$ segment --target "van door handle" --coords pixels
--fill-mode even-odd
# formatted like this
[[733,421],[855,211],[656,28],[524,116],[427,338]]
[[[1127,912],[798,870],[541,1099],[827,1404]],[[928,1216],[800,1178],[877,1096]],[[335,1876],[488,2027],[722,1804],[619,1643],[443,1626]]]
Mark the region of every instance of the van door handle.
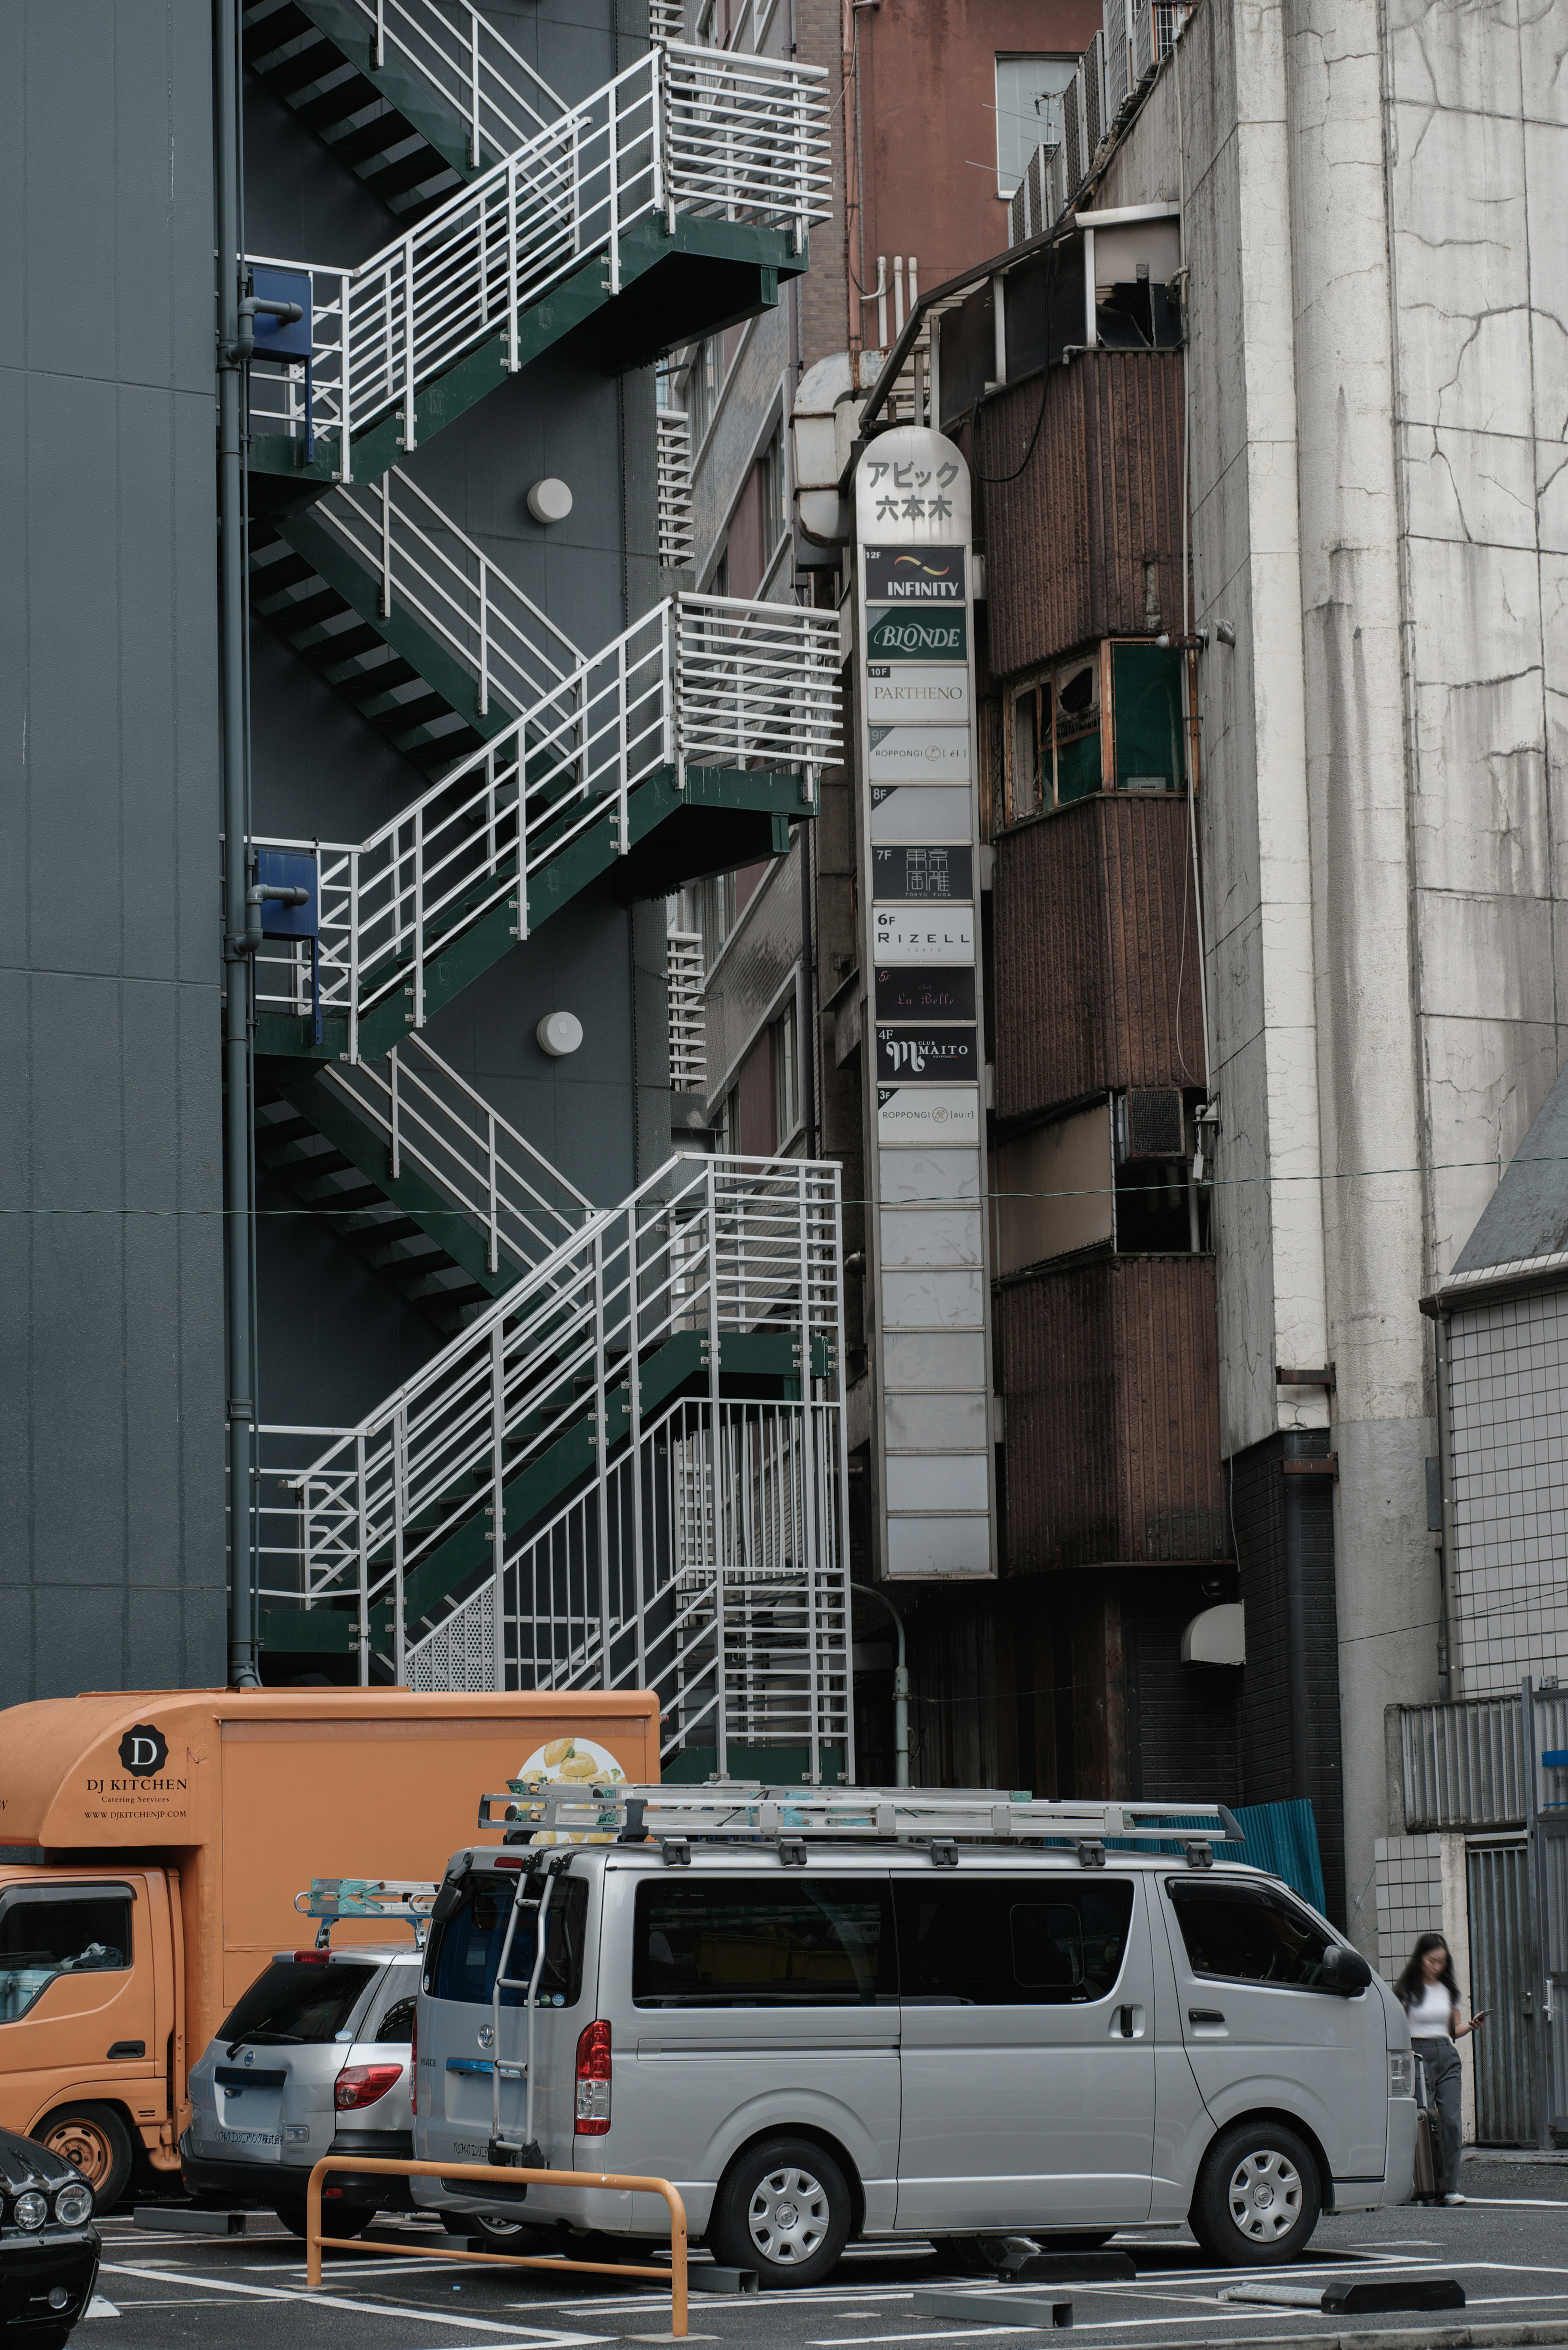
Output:
[[1189,2022],[1194,2025],[1224,2025],[1226,2020],[1223,2012],[1210,2009],[1190,2008],[1188,2012]]
[[1142,2038],[1144,2030],[1145,2010],[1139,2003],[1120,2004],[1114,2012],[1116,2030],[1123,2039],[1130,2040]]
[[113,2043],[108,2051],[108,2060],[134,2059],[145,2058],[145,2042],[126,2040]]

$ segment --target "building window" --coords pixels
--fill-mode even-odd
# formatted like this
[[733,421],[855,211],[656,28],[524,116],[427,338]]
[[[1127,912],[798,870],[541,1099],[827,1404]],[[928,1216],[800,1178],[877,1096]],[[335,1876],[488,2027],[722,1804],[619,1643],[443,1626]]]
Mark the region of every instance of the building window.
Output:
[[781,1016],[774,1023],[771,1031],[773,1052],[775,1105],[775,1147],[782,1148],[792,1138],[800,1123],[800,1098],[797,1008],[793,997]]
[[1062,96],[1076,71],[1077,58],[1035,55],[998,55],[995,59],[997,133],[998,193],[1004,200],[1011,200],[1033,153],[1042,143],[1058,143],[1064,135]]
[[1048,760],[1051,742],[1049,685],[1034,682],[1018,690],[1013,697],[1012,779],[1009,814],[1014,823],[1036,813],[1041,805],[1041,749],[1044,742]]

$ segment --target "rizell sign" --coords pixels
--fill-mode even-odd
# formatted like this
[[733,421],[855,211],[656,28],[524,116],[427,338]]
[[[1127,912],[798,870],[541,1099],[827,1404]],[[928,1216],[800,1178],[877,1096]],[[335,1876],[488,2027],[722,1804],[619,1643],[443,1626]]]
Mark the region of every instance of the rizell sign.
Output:
[[132,1725],[119,1742],[119,1758],[122,1767],[135,1777],[144,1777],[161,1772],[168,1756],[168,1742],[154,1724]]

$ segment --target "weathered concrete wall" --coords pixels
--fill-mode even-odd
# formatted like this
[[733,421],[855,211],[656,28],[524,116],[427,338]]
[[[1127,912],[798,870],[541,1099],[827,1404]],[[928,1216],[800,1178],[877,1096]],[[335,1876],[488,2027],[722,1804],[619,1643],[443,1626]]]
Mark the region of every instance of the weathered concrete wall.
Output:
[[1223,1443],[1233,1453],[1282,1427],[1324,1424],[1323,1399],[1274,1387],[1273,1365],[1334,1363],[1337,1571],[1349,1920],[1370,1949],[1373,1840],[1387,1829],[1381,1753],[1357,1731],[1390,1701],[1435,1694],[1438,1586],[1423,1500],[1423,1460],[1434,1448],[1430,1360],[1416,1298],[1450,1265],[1568,1050],[1562,1016],[1561,723],[1568,661],[1568,529],[1562,400],[1568,271],[1545,207],[1568,179],[1562,14],[1414,0],[1210,1],[1199,11],[1096,201],[1184,200],[1190,301],[1191,478],[1197,620],[1234,622],[1238,644],[1203,660],[1204,843],[1215,1082],[1221,1111],[1217,1196]]

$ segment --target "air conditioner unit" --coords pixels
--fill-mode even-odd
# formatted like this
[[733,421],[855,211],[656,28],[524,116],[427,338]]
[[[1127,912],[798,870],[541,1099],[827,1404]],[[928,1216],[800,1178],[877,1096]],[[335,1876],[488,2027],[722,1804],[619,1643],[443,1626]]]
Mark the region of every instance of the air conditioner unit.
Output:
[[1079,78],[1084,92],[1087,152],[1092,161],[1109,126],[1105,102],[1105,42],[1103,32],[1095,35],[1079,63]]
[[1183,1096],[1178,1089],[1132,1089],[1116,1099],[1117,1154],[1122,1162],[1147,1160],[1176,1161],[1186,1156],[1186,1128]]
[[1133,0],[1104,0],[1103,33],[1105,121],[1107,127],[1114,123],[1131,95],[1130,65],[1131,22]]
[[1136,92],[1153,71],[1158,61],[1155,46],[1157,0],[1132,0],[1130,38],[1131,68],[1130,73],[1131,88]]

